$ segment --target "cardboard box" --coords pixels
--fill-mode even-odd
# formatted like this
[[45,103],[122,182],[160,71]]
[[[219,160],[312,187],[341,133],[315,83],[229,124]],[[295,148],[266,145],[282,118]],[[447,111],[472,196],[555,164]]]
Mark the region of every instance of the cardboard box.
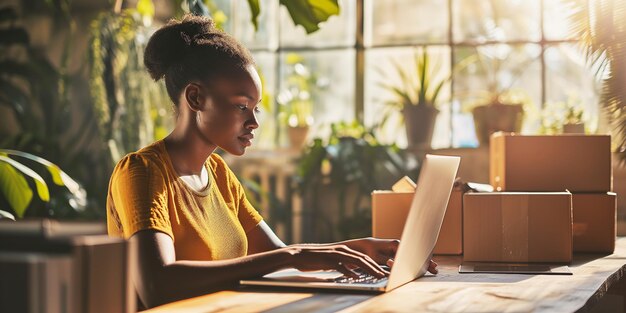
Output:
[[[400,239],[408,213],[415,192],[374,191],[372,194],[372,224],[373,236],[379,238],[396,239]],[[458,189],[453,189],[446,211],[437,242],[432,253],[439,254],[453,254],[457,255],[463,253],[462,236],[462,191]]]
[[571,205],[572,197],[569,192],[541,193],[530,193],[496,192],[494,193],[465,193],[463,201],[463,243],[464,261],[499,262],[549,262],[570,263],[572,258],[572,212]]
[[101,223],[58,222],[49,220],[26,220],[16,222],[12,221],[0,221],[0,273],[23,284],[18,288],[12,288],[13,284],[0,285],[0,294],[4,295],[0,302],[0,312],[23,312],[22,308],[30,308],[36,303],[35,311],[41,307],[51,312],[84,312],[88,313],[111,312],[136,312],[136,294],[132,283],[134,250],[130,242],[120,238],[113,238],[103,233],[107,228]]
[[609,192],[610,193],[584,194],[572,194],[573,221],[573,252],[579,252],[604,253],[614,253],[616,236],[617,196],[615,193]]
[[610,135],[567,135],[545,136],[527,136],[508,133],[496,133],[491,136],[490,149],[490,183],[499,191],[559,191],[568,190],[572,192],[606,192],[612,190],[611,144]]

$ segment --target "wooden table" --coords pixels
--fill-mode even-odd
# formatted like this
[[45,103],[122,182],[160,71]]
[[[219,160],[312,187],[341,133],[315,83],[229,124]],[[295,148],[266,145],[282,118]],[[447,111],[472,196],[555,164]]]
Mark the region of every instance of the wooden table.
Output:
[[[591,311],[612,312],[620,312],[625,310],[626,296],[624,286],[626,281],[623,277],[626,269],[626,236],[617,239],[615,254],[609,255],[576,255],[570,267],[574,275],[568,276],[502,274],[458,274],[458,266],[463,258],[459,256],[439,256],[435,258],[439,265],[440,274],[433,276],[426,276],[403,286],[389,293],[379,295],[329,292],[318,292],[310,293],[279,290],[244,289],[236,291],[225,291],[168,304],[144,312],[268,312],[470,312],[587,312]],[[617,287],[618,294],[614,295]]]

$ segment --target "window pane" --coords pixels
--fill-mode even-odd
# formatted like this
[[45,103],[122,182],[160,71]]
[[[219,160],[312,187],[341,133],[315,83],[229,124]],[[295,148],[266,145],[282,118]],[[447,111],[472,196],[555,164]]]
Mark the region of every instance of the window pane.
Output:
[[278,44],[278,25],[277,21],[278,9],[278,0],[260,0],[260,4],[261,10],[258,19],[258,29],[256,32],[251,21],[251,12],[247,0],[237,0],[235,5],[237,9],[234,12],[233,17],[235,26],[234,34],[248,49],[276,49]]
[[[548,47],[545,51],[546,69],[546,97],[547,105],[545,113],[557,115],[552,117],[562,124],[565,119],[565,111],[569,105],[576,110],[582,110],[583,114],[582,118],[585,123],[588,132],[595,132],[598,126],[598,97],[596,93],[596,83],[592,72],[586,67],[585,58],[580,52],[576,44],[559,44]],[[549,119],[550,115],[545,117]]]
[[[234,3],[229,0],[214,0],[215,8],[209,8],[211,11],[211,15],[218,25],[222,27],[223,30],[230,34],[234,34],[233,30],[238,26],[238,21],[232,17],[234,12]],[[219,11],[214,11],[214,9],[217,10]]]
[[425,0],[421,1],[407,0],[380,1],[370,0],[365,0],[365,32],[364,36],[366,45],[394,45],[406,43],[412,44],[419,43],[446,43],[448,40],[448,24],[449,22],[447,5],[442,5],[442,0]]
[[[470,116],[473,108],[479,105],[489,104],[496,96],[503,103],[524,103],[525,116],[522,133],[536,133],[540,125],[541,79],[540,45],[532,44],[508,45],[502,44],[469,47],[455,48],[455,63],[457,74],[453,81],[455,99],[462,104],[458,114],[466,114]],[[453,129],[454,134],[472,131],[471,129]]]
[[[389,115],[388,120],[378,132],[379,140],[384,143],[395,143],[403,147],[407,146],[406,133],[401,113],[397,106],[397,97],[393,92],[381,85],[405,86],[396,67],[402,67],[409,76],[410,87],[414,88],[417,84],[418,79],[416,74],[415,53],[422,49],[406,48],[382,48],[370,49],[366,52],[365,67],[365,101],[364,116],[365,124],[369,126],[380,124],[385,116]],[[441,91],[438,100],[438,113],[432,143],[433,148],[450,147],[450,116],[449,111],[450,91],[449,84],[445,84]],[[448,47],[428,47],[429,59],[433,75],[430,81],[441,81],[450,76],[450,52]]]
[[352,0],[339,0],[340,12],[339,16],[332,16],[325,22],[321,24],[320,30],[308,35],[302,26],[295,26],[287,10],[284,6],[280,5],[280,43],[281,47],[338,47],[336,46],[349,47],[354,46],[356,34],[356,1]]
[[[300,112],[305,111],[311,111],[311,117],[306,117],[310,126],[309,139],[316,137],[327,138],[330,133],[330,123],[341,121],[351,121],[355,119],[355,53],[353,49],[298,52],[287,52],[281,53],[280,76],[279,90],[277,98],[282,113],[279,118],[282,128],[289,123],[296,123],[295,117],[287,116],[286,112],[292,112],[294,107]],[[286,145],[286,131],[281,131],[281,143]]]
[[540,15],[539,0],[511,0],[507,1],[493,0],[453,0],[453,37],[455,42],[479,42],[524,40],[537,41],[541,40],[540,25]]
[[571,3],[561,0],[549,0],[544,2],[544,32],[546,40],[556,40],[571,39],[575,36],[572,36],[571,30],[573,26],[571,22],[573,12]]
[[260,126],[255,132],[255,143],[254,148],[267,149],[274,148],[277,144],[278,122],[277,124],[278,109],[276,104],[277,64],[275,54],[266,52],[255,52],[253,55],[257,66],[256,66],[262,81],[263,97],[260,105],[260,113],[257,115]]

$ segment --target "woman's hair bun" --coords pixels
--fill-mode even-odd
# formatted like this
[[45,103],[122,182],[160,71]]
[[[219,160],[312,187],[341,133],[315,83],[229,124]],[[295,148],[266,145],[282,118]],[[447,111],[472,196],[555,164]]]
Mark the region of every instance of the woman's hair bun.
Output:
[[168,22],[166,26],[159,29],[153,34],[147,44],[144,54],[144,63],[151,77],[156,81],[162,79],[169,68],[179,62],[184,56],[188,47],[194,44],[197,36],[217,31],[213,20],[207,17],[190,15],[186,15],[181,21],[173,19]]

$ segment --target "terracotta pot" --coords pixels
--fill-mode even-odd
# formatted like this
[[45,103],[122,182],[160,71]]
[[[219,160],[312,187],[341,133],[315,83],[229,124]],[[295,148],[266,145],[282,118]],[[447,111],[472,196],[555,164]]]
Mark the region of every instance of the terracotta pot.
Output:
[[409,147],[424,149],[430,149],[437,115],[439,112],[435,107],[424,105],[407,105],[403,107],[403,112],[406,129],[407,141]]
[[287,126],[287,130],[289,142],[289,147],[295,149],[299,149],[303,148],[306,141],[309,129],[309,126]]
[[506,104],[496,103],[477,107],[472,110],[474,120],[476,135],[480,145],[483,146],[489,145],[489,139],[491,134],[498,131],[511,132],[519,133],[521,130],[524,114],[522,105],[518,104]]
[[585,132],[585,124],[583,123],[575,123],[573,124],[564,124],[563,127],[563,133],[568,134],[584,134]]

